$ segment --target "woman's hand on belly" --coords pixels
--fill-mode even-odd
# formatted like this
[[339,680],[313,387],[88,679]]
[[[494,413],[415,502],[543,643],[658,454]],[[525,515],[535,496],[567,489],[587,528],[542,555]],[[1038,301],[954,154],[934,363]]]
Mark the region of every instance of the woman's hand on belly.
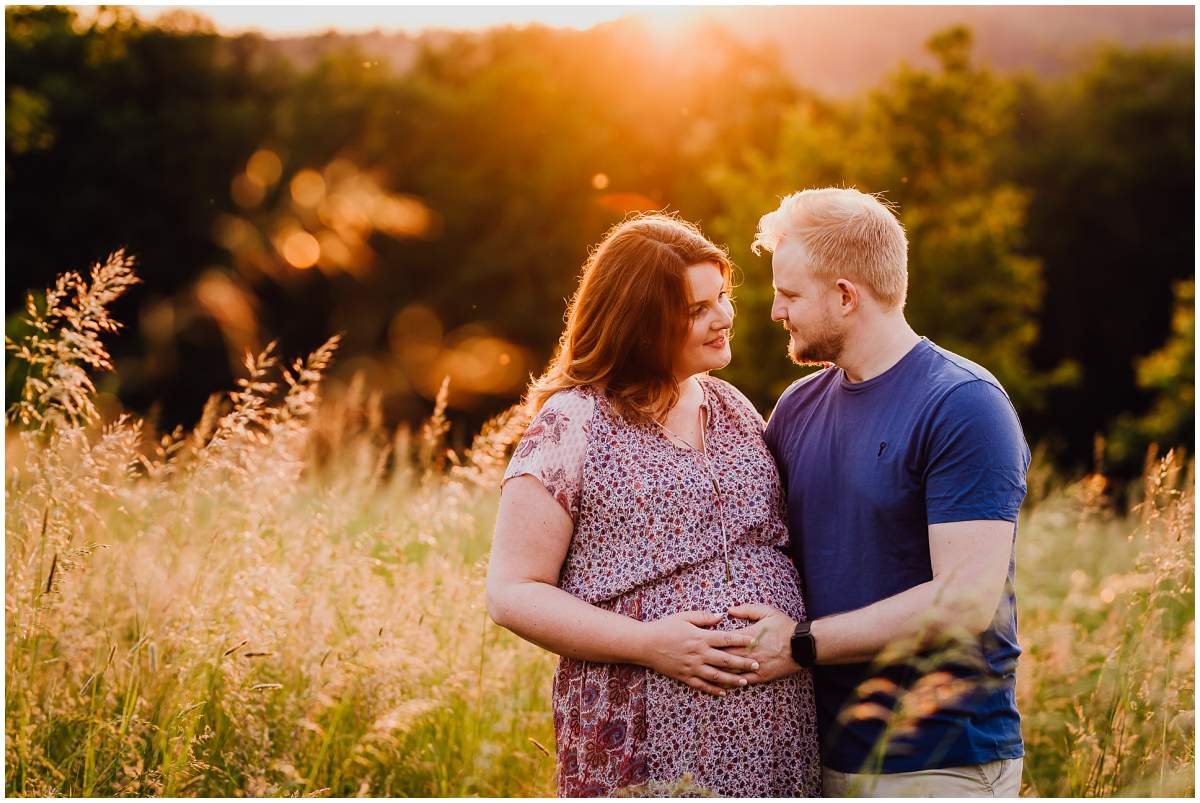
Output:
[[680,681],[693,688],[723,697],[725,688],[736,688],[747,685],[747,680],[737,673],[754,673],[760,667],[756,660],[726,651],[730,648],[748,648],[755,637],[748,629],[741,631],[718,631],[706,629],[716,625],[724,618],[724,614],[701,611],[686,611],[643,624],[641,635],[643,661],[638,662],[656,672]]

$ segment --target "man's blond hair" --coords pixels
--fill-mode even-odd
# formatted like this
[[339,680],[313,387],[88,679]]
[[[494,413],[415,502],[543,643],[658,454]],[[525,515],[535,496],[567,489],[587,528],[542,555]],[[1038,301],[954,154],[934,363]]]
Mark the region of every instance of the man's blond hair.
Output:
[[763,249],[773,253],[785,238],[793,237],[804,245],[816,278],[828,280],[843,278],[865,287],[886,307],[903,307],[907,289],[907,242],[904,230],[891,208],[877,197],[854,189],[822,188],[805,190],[783,197],[778,209],[762,216],[752,248],[756,255]]

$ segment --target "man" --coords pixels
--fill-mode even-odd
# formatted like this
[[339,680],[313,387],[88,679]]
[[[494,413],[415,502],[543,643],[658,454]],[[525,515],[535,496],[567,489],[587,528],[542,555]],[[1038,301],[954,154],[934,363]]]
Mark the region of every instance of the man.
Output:
[[[792,551],[805,588],[808,621],[798,623],[766,605],[743,605],[729,613],[750,621],[761,637],[756,647],[737,651],[760,662],[752,681],[772,679],[811,665],[817,700],[826,796],[1014,796],[1019,793],[1023,747],[1015,699],[1016,633],[1013,548],[1018,511],[1025,494],[1029,452],[1014,407],[995,378],[985,369],[918,336],[902,314],[907,288],[907,241],[899,221],[877,198],[849,189],[816,189],[790,195],[761,220],[754,248],[771,250],[775,296],[771,315],[790,332],[789,354],[797,364],[830,363],[822,370],[795,383],[780,398],[764,434],[779,466],[787,498]],[[938,652],[957,634],[968,649]]]

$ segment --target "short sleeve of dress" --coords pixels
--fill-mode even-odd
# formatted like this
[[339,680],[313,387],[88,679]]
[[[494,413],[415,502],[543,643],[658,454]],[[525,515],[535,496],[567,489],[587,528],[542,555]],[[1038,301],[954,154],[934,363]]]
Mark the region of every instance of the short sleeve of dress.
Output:
[[586,455],[588,434],[595,405],[594,399],[579,390],[572,389],[557,392],[549,398],[532,421],[517,445],[502,482],[521,475],[530,475],[539,480],[550,494],[566,511],[573,521],[577,521],[584,460]]

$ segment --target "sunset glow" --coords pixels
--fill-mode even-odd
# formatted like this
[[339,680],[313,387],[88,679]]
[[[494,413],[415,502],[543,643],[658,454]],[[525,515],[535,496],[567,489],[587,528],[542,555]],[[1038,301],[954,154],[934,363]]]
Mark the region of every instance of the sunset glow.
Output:
[[271,36],[290,36],[314,34],[333,29],[342,32],[392,31],[399,30],[414,32],[430,29],[481,29],[493,26],[538,24],[582,30],[626,16],[638,16],[654,27],[667,27],[700,14],[703,10],[692,7],[582,6],[306,6],[161,6],[147,5],[134,8],[139,16],[152,21],[166,12],[181,11],[194,12],[210,19],[220,33],[231,34],[255,31]]

